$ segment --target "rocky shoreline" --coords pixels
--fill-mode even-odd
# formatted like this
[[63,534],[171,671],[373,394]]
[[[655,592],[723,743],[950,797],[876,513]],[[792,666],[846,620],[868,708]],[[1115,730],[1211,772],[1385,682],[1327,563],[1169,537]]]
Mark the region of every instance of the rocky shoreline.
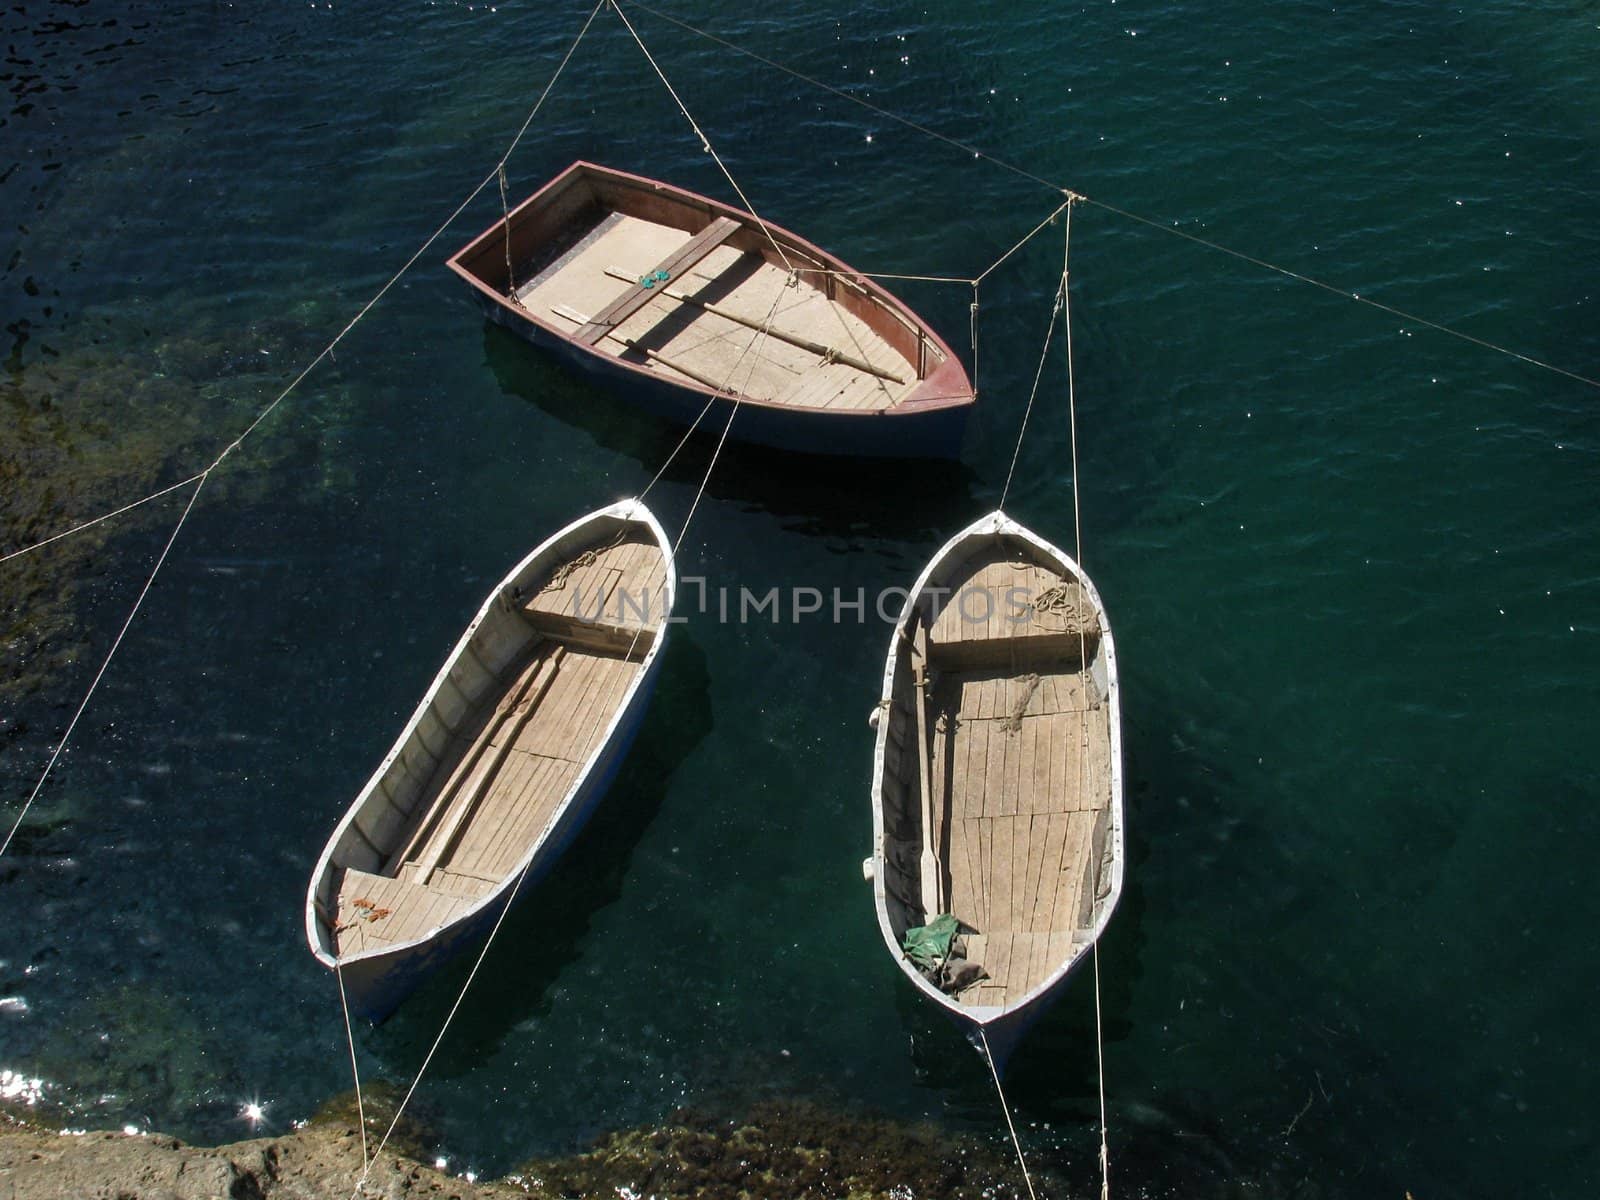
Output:
[[[987,1144],[927,1127],[845,1116],[810,1104],[766,1104],[738,1122],[680,1111],[664,1126],[609,1134],[589,1151],[561,1158],[529,1161],[497,1180],[478,1180],[420,1161],[422,1130],[404,1128],[362,1180],[363,1142],[348,1097],[340,1097],[311,1119],[282,1134],[203,1148],[155,1133],[57,1131],[12,1115],[0,1128],[0,1194],[11,1200],[350,1200],[356,1198],[470,1200],[506,1197],[705,1198],[709,1200],[802,1196],[895,1200],[949,1196],[1005,1200],[1024,1194],[1014,1166]],[[373,1141],[385,1114],[367,1108],[367,1124]]]

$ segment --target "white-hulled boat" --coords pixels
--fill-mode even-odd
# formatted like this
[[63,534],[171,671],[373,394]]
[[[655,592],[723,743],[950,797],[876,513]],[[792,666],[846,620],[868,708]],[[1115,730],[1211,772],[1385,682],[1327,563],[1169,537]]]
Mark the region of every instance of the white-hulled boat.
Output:
[[1001,1069],[1028,1025],[1048,1005],[1103,931],[1120,896],[1124,865],[1121,747],[1115,650],[1103,606],[1094,586],[1069,556],[997,510],[948,541],[917,580],[890,641],[879,708],[873,772],[874,854],[868,862],[881,931],[892,954],[916,987],[944,1008]]
[[520,562],[485,599],[394,745],[335,829],[313,873],[304,910],[307,939],[319,962],[340,971],[352,1011],[380,1021],[437,965],[488,930],[513,897],[508,892],[529,887],[548,869],[579,830],[610,783],[645,714],[675,597],[676,577],[670,541],[644,503],[630,499],[592,513],[563,528]]

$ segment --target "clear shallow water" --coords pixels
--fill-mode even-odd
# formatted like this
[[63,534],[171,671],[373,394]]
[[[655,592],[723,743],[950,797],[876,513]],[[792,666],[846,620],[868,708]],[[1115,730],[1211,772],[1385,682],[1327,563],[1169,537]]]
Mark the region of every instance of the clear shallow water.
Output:
[[[1133,864],[1103,961],[1113,1137],[1133,1178],[1154,1158],[1346,1196],[1588,1195],[1595,1181],[1594,850],[1600,451],[1594,392],[1087,207],[1075,216],[1073,268],[1086,561],[1109,604],[1122,655]],[[0,880],[3,1057],[98,1122],[139,1122],[200,1138],[234,1136],[247,1097],[282,1125],[348,1084],[335,992],[301,945],[300,902],[314,856],[488,585],[554,524],[649,482],[677,435],[575,383],[484,323],[438,264],[499,210],[486,194],[208,491]],[[0,165],[8,466],[56,472],[56,526],[78,513],[76,461],[145,413],[93,386],[108,366],[170,377],[174,452],[140,457],[138,486],[185,475],[319,347],[494,162],[583,15],[519,5],[176,10],[141,19],[62,4],[7,13]],[[1121,3],[994,13],[877,4],[842,17],[816,5],[759,20],[724,4],[694,14],[705,26],[1095,197],[1595,375],[1597,22],[1569,5],[1211,6]],[[738,1107],[759,1096],[802,1094],[999,1133],[992,1095],[976,1060],[900,986],[882,951],[858,867],[869,841],[867,727],[885,632],[874,624],[723,625],[706,613],[677,633],[650,721],[607,807],[552,884],[510,921],[420,1093],[455,1159],[492,1170],[697,1101]],[[1054,204],[1051,193],[635,14],[640,28],[760,210],[866,269],[968,274],[987,264]],[[983,290],[982,407],[961,468],[859,471],[730,450],[684,544],[682,570],[730,587],[875,588],[908,581],[946,534],[997,498],[1036,354],[1060,244],[1046,238]],[[610,17],[597,24],[512,166],[518,194],[580,155],[722,195],[726,188]],[[36,572],[74,578],[79,649],[6,716],[5,799],[21,804],[179,509],[170,501],[88,552],[48,550]],[[1029,1041],[1009,1083],[1029,1140],[1072,1183],[1092,1179],[1092,994],[1080,984]],[[1058,369],[1008,507],[1035,527],[1070,542],[1070,474]],[[408,1078],[453,997],[458,971],[359,1042],[367,1072]],[[686,514],[709,451],[691,448],[650,496],[672,529]],[[964,346],[965,291],[907,285],[906,298]],[[48,460],[31,444],[48,393],[72,445]],[[48,658],[24,635],[8,651],[14,673]]]

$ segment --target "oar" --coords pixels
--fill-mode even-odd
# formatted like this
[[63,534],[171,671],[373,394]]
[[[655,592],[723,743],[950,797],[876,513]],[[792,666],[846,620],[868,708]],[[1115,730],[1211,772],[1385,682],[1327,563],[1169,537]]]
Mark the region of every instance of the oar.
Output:
[[[730,395],[735,394],[725,383],[660,353],[633,340],[609,331],[605,336],[613,339],[655,361],[659,362],[673,370],[697,381],[719,393]],[[589,318],[563,304],[553,304],[550,311],[566,320],[582,325],[588,324]]]
[[506,720],[537,679],[544,664],[531,660],[525,673],[502,697],[489,723],[467,750],[435,797],[431,812],[422,820],[403,849],[390,860],[395,864],[403,864],[413,859],[437,827],[442,801],[453,795],[475,766]]
[[913,674],[916,691],[914,702],[918,743],[918,759],[921,793],[923,838],[920,865],[921,888],[926,920],[944,910],[940,896],[940,877],[939,866],[933,845],[933,801],[931,781],[930,744],[927,729],[927,637],[926,628],[919,609],[914,615],[914,649],[918,658]]
[[454,845],[466,821],[494,780],[502,764],[551,685],[559,667],[565,649],[557,644],[541,666],[535,680],[515,707],[515,719],[502,727],[502,739],[481,771],[475,771],[471,781],[452,801],[427,856],[419,862],[414,882],[425,885],[442,859]]
[[[846,351],[782,330],[709,301],[703,300],[684,292],[662,286],[659,291],[670,299],[694,305],[712,314],[767,334],[775,338],[822,357],[835,359],[857,369],[898,384],[907,382],[903,377]],[[635,278],[615,267],[606,267],[604,273],[616,279],[633,282]]]

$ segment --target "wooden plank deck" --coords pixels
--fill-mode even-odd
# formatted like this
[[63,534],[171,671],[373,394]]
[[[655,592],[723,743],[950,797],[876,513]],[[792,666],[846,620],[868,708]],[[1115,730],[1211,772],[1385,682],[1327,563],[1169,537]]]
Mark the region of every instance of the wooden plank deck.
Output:
[[[341,955],[408,940],[454,919],[506,877],[543,833],[588,758],[601,741],[611,717],[640,666],[623,658],[567,647],[546,692],[528,721],[515,730],[515,737],[459,830],[452,833],[441,822],[384,876],[347,869],[338,886],[336,948]],[[489,748],[500,747],[514,728],[509,724],[487,729]],[[438,856],[438,866],[425,883],[417,882],[420,866]]]
[[653,635],[662,618],[665,605],[665,559],[660,547],[641,532],[631,532],[623,541],[593,549],[558,582],[552,582],[524,601],[524,610],[541,629],[558,630],[571,623],[597,623],[630,633],[641,632],[647,637]]
[[638,644],[649,646],[664,614],[665,557],[659,545],[638,530],[576,556],[561,581],[526,598],[523,611],[541,634],[480,697],[441,750],[412,816],[380,852],[391,856],[381,875],[347,868],[336,882],[334,953],[344,955],[411,940],[457,918],[505,879],[540,838],[597,747],[642,665]]
[[968,937],[968,958],[984,965],[991,978],[961,995],[962,1003],[983,1005],[1013,1003],[1042,982],[1074,952],[1074,932],[1091,919],[1111,786],[1108,714],[1081,673],[1060,667],[1017,676],[993,668],[942,672],[934,690],[933,775],[935,791],[935,840],[948,883],[948,910],[980,933]]
[[[802,408],[882,410],[896,403],[917,386],[915,367],[861,321],[833,303],[818,285],[826,276],[806,275],[794,282],[786,270],[724,244],[710,246],[722,233],[708,230],[703,244],[684,231],[627,215],[613,214],[558,261],[518,291],[518,302],[542,319],[556,318],[572,325],[575,336],[601,350],[681,382],[692,379],[735,390],[747,396]],[[750,327],[749,320],[857,357],[903,381],[887,380],[842,361],[833,361]],[[661,266],[672,272],[665,286],[734,314],[727,317],[614,278],[634,279]]]
[[[1052,568],[1018,558],[1015,551],[1001,546],[984,547],[960,566],[948,583],[952,591],[940,610],[930,633],[935,645],[948,646],[958,642],[995,642],[1007,639],[1047,637],[1094,626],[1093,609],[1078,583]],[[1057,588],[1065,592],[1058,598],[1053,594]]]

